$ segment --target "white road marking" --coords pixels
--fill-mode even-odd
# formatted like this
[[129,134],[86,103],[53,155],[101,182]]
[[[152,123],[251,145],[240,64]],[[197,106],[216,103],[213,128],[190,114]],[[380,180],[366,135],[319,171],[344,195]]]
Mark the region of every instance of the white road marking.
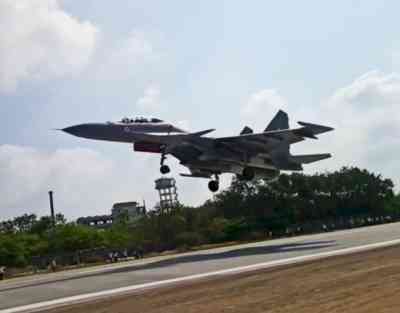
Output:
[[192,275],[171,279],[148,283],[141,284],[84,294],[47,301],[26,305],[0,310],[0,313],[17,313],[38,312],[46,309],[50,309],[68,305],[92,301],[98,299],[108,296],[113,296],[136,292],[176,284],[176,283],[193,281],[206,278],[222,276],[242,273],[285,265],[293,264],[335,256],[343,255],[396,245],[400,243],[400,238],[394,240],[348,248],[324,252],[278,260],[237,267],[229,269],[222,270]]

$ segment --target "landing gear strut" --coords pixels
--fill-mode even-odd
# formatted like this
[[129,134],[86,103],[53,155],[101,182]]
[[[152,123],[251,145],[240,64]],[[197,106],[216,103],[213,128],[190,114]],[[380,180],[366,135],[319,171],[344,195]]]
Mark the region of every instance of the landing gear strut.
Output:
[[164,161],[165,163],[166,157],[165,152],[162,152],[162,154],[160,164],[161,165],[160,170],[161,174],[166,174],[170,172],[170,169],[168,165],[164,165]]
[[219,177],[216,173],[215,175],[215,179],[211,180],[208,184],[208,187],[211,192],[217,192],[219,188]]

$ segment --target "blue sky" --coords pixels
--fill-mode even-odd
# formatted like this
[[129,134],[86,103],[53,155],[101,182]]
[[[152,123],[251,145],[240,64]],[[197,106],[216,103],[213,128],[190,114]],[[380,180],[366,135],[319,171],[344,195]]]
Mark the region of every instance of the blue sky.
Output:
[[[158,157],[131,153],[133,148],[128,145],[88,141],[50,130],[83,122],[114,120],[123,116],[150,115],[174,122],[194,130],[217,128],[215,135],[236,134],[246,124],[261,131],[277,109],[283,108],[290,114],[292,127],[299,120],[324,123],[336,127],[336,131],[321,137],[320,141],[295,145],[293,152],[332,152],[334,158],[307,167],[307,172],[332,170],[348,164],[367,167],[399,182],[398,149],[400,89],[400,28],[397,14],[400,10],[400,3],[396,1],[337,1],[333,2],[309,1],[254,1],[250,2],[218,1],[187,2],[177,1],[123,1],[111,2],[64,0],[3,0],[0,4],[0,22],[7,31],[0,33],[0,112],[3,117],[0,135],[0,219],[28,212],[47,213],[47,190],[54,189],[59,210],[70,218],[86,215],[106,213],[115,201],[146,199],[151,205],[158,199],[152,183],[158,175]],[[199,204],[210,196],[205,181],[177,178],[181,200],[187,204]],[[175,173],[186,171],[171,160]],[[225,187],[231,178],[228,174],[224,179]]]

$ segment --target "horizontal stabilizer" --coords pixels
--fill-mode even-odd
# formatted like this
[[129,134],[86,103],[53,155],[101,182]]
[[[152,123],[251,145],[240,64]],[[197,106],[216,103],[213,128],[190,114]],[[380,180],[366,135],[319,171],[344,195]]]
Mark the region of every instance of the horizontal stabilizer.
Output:
[[253,133],[253,130],[249,127],[247,126],[246,125],[240,133],[240,135],[251,134]]
[[332,131],[334,128],[326,126],[315,124],[303,122],[299,121],[298,124],[302,126],[305,133],[307,133],[311,135],[311,137],[320,134],[327,132]]
[[290,161],[299,164],[306,164],[311,163],[325,159],[332,157],[330,153],[326,153],[324,154],[316,154],[302,155],[298,155],[290,156]]

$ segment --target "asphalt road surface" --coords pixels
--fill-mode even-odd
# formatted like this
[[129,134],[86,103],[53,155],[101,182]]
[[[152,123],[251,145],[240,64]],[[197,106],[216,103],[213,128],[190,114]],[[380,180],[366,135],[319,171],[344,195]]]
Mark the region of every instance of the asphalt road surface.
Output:
[[0,310],[50,300],[100,291],[181,277],[271,261],[279,260],[337,250],[393,240],[400,239],[400,223],[389,224],[328,233],[267,241],[188,253],[171,256],[167,256],[98,267],[90,269],[77,270],[36,276],[0,282]]

